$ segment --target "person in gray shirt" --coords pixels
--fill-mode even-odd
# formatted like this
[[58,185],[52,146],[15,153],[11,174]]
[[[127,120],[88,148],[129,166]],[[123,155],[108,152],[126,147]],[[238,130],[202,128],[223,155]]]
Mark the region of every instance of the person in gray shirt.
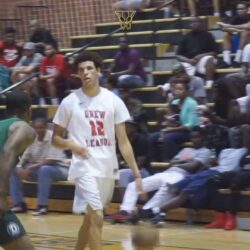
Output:
[[[35,53],[35,43],[30,42],[26,42],[23,48],[24,50],[23,55],[17,64],[13,69],[11,76],[11,79],[13,83],[15,83],[22,80],[38,70],[40,64],[43,57],[40,53]],[[38,78],[34,78],[32,79],[21,86],[22,90],[23,90],[29,94],[29,96],[34,97],[38,97],[39,95],[38,86]]]

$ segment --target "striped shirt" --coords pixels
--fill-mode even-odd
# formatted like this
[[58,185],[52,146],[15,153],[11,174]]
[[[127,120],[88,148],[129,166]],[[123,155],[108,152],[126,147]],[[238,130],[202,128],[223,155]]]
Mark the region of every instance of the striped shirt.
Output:
[[52,131],[48,130],[47,129],[44,137],[42,141],[38,141],[37,137],[34,142],[31,145],[31,146],[26,149],[21,158],[20,163],[21,164],[25,162],[33,163],[37,163],[42,162],[48,160],[54,160],[58,161],[57,164],[61,165],[65,165],[67,163],[67,159],[65,154],[63,150],[57,148],[52,145]]

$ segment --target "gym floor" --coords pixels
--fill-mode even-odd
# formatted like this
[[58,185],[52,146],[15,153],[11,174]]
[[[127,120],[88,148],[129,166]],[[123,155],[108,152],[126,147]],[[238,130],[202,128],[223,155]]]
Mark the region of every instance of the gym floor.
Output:
[[[219,229],[209,230],[205,229],[203,225],[187,225],[184,223],[178,223],[168,222],[164,228],[159,229],[160,237],[160,246],[157,250],[231,250],[250,250],[250,241],[249,232],[245,231],[226,231]],[[18,215],[37,249],[38,250],[70,250],[74,249],[77,235],[81,222],[81,216],[61,213],[50,213],[46,216],[34,217],[30,213]],[[132,250],[131,241],[130,242],[131,230],[136,226],[121,224],[112,224],[108,222],[105,222],[103,233],[103,249],[112,250]]]

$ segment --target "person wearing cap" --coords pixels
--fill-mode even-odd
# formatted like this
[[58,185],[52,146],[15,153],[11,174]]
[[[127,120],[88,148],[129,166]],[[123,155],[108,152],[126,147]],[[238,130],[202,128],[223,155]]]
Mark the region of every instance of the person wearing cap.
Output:
[[[133,150],[138,167],[139,167],[142,178],[144,178],[150,175],[151,169],[150,171],[149,147],[149,143],[147,135],[144,133],[142,131],[139,124],[132,118],[125,122],[126,130],[127,134]],[[123,164],[120,164],[119,176],[120,174],[119,182],[119,186],[122,188],[126,188],[129,183],[133,181],[134,181],[134,177],[133,172],[126,164],[122,163]]]
[[[43,56],[39,53],[35,53],[35,44],[31,42],[26,42],[23,48],[23,55],[17,64],[13,69],[13,71],[11,77],[13,83],[15,83],[25,78],[39,69],[39,66],[41,62]],[[37,78],[32,79],[21,86],[23,90],[27,92],[30,96],[34,97],[38,97],[39,96],[37,83]]]

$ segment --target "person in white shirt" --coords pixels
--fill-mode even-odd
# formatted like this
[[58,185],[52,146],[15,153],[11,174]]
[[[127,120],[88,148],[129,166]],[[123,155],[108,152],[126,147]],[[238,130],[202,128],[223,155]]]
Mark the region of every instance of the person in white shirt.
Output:
[[[88,243],[91,250],[97,250],[101,249],[101,236],[103,220],[103,208],[109,202],[112,197],[114,185],[114,179],[118,177],[118,164],[116,156],[116,137],[118,143],[119,149],[124,159],[133,171],[137,185],[137,189],[139,194],[143,192],[140,172],[139,172],[130,143],[127,136],[124,122],[130,118],[129,113],[125,105],[120,98],[108,90],[100,87],[99,79],[101,64],[101,59],[96,53],[84,52],[77,56],[74,63],[74,67],[78,76],[82,82],[82,87],[76,90],[63,100],[58,109],[53,121],[55,125],[52,142],[59,148],[71,150],[73,155],[68,178],[75,181],[75,195],[73,207],[73,211],[79,213],[84,213],[84,220],[79,232],[75,250],[83,250]],[[64,134],[68,130],[69,139],[64,139]]]
[[38,199],[37,210],[32,214],[36,216],[48,214],[48,203],[52,181],[60,181],[67,180],[69,164],[69,159],[66,158],[66,154],[62,150],[57,148],[52,145],[52,131],[47,128],[47,122],[45,118],[38,118],[34,120],[32,125],[36,132],[36,139],[24,152],[16,169],[12,172],[10,180],[10,195],[14,206],[11,208],[12,212],[18,213],[27,212],[26,204],[24,202],[24,197],[22,179],[33,181],[37,181],[37,201]]

